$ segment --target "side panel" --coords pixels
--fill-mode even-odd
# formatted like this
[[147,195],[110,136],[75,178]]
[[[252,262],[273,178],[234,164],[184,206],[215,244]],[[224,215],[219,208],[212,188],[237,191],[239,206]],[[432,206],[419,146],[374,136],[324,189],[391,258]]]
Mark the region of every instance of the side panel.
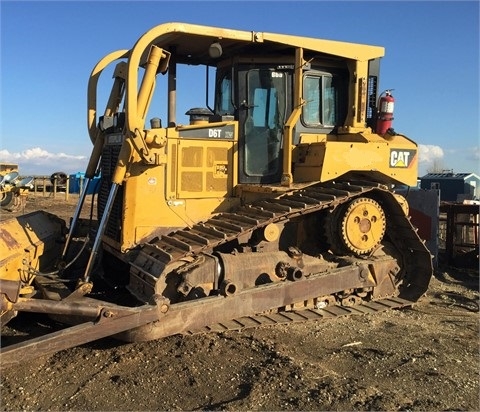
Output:
[[121,250],[124,251],[155,236],[195,224],[210,217],[212,213],[228,209],[232,205],[233,188],[236,183],[236,146],[237,122],[231,122],[179,127],[166,131],[169,135],[166,150],[166,164],[154,166],[144,164],[140,161],[132,163],[123,188],[123,213],[121,225]]
[[237,182],[237,146],[238,126],[236,122],[228,123],[209,123],[201,125],[177,127],[173,136],[169,134],[169,146],[168,150],[170,162],[168,168],[167,199],[174,201],[181,199],[227,198],[232,196],[233,188]]
[[409,140],[401,136],[396,136],[389,140],[374,138],[370,139],[366,138],[362,139],[355,138],[350,141],[335,141],[330,135],[328,140],[300,145],[297,149],[294,177],[294,182],[322,181],[322,182],[336,179],[349,172],[370,172],[381,177],[381,181],[405,184],[411,186],[415,186],[417,182],[418,156],[417,146]]
[[231,195],[233,186],[233,153],[234,141],[211,140],[179,139],[177,142],[177,160],[178,170],[176,178],[176,192],[175,197],[183,199],[196,198],[227,197]]

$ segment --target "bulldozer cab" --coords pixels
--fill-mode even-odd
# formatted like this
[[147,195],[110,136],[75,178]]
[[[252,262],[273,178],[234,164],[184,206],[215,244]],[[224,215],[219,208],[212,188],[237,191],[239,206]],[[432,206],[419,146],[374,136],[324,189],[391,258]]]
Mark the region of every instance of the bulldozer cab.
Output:
[[[265,33],[240,31],[177,23],[169,23],[155,27],[140,38],[132,49],[114,53],[93,71],[89,88],[89,124],[92,141],[97,138],[97,118],[95,86],[100,73],[107,64],[124,57],[127,62],[126,68],[118,66],[114,73],[115,83],[103,121],[120,113],[119,106],[125,92],[124,116],[129,133],[134,135],[145,128],[145,120],[156,85],[163,80],[167,85],[164,106],[168,111],[166,125],[178,127],[177,112],[177,79],[181,73],[178,67],[195,68],[202,65],[216,70],[213,95],[214,105],[205,109],[211,111],[208,121],[212,123],[227,118],[238,122],[238,183],[280,183],[282,174],[286,174],[289,184],[293,182],[290,153],[294,144],[298,144],[302,133],[327,134],[336,128],[365,129],[367,121],[367,111],[372,111],[371,103],[377,99],[378,67],[373,65],[383,54],[383,48],[379,47]],[[147,132],[142,132],[135,145],[137,151],[149,151],[145,144]],[[147,67],[151,64],[152,48],[160,50],[156,68],[149,71]],[[210,86],[207,81],[204,92],[194,90],[208,102]],[[145,68],[145,75],[140,86],[138,68]],[[288,124],[290,136],[284,136]],[[160,73],[165,74],[166,80],[161,79]]]
[[[294,111],[295,79],[295,63],[292,56],[284,59],[281,65],[279,61],[268,64],[261,64],[256,67],[239,64],[234,70],[238,87],[239,155],[239,183],[280,183],[283,172],[284,127]],[[300,104],[300,120],[296,122],[292,145],[299,144],[301,133],[330,134],[345,121],[347,95],[345,91],[348,76],[340,76],[334,70],[328,71],[312,70],[309,64],[302,68],[302,79],[303,89],[298,91],[302,96]],[[221,105],[217,110],[222,111]],[[220,97],[217,101],[223,102]]]

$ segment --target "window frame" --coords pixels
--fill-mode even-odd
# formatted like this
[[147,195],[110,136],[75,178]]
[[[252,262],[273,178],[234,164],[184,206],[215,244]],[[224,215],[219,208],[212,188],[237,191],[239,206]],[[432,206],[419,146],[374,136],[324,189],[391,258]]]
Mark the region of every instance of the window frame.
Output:
[[[338,102],[337,102],[339,90],[335,90],[332,85],[335,75],[331,73],[322,71],[310,71],[304,74],[302,95],[305,102],[302,108],[302,112],[300,118],[302,125],[307,128],[331,128],[335,127],[338,120]],[[333,103],[334,114],[333,115],[333,122],[329,123],[326,119],[326,109],[327,89],[327,78],[330,84],[329,89],[334,89]],[[310,97],[314,98],[313,102],[318,101],[318,109],[314,106],[312,107],[312,111],[317,110],[318,116],[318,121],[311,120],[307,114],[307,109],[309,109],[309,104],[312,100]],[[315,79],[319,86],[316,92],[319,96],[311,96],[311,90],[307,90],[307,84],[309,79]]]

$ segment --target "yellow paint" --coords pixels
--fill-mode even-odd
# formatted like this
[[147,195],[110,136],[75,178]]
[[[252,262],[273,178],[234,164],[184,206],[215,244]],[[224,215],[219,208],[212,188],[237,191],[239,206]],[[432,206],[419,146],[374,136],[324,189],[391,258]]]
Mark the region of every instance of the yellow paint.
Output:
[[60,219],[41,211],[39,211],[0,222],[0,279],[5,280],[20,280],[25,284],[30,284],[35,276],[28,273],[28,269],[39,270],[45,270],[59,255],[62,236],[65,232],[65,222]]
[[349,172],[371,172],[384,175],[384,179],[389,178],[399,183],[414,186],[417,180],[417,172],[418,154],[410,156],[408,168],[404,163],[395,163],[394,167],[390,163],[392,149],[401,149],[409,153],[417,150],[417,145],[404,136],[397,135],[388,140],[382,139],[377,134],[365,133],[360,135],[343,135],[339,136],[329,135],[325,138],[320,139],[316,142],[300,144],[297,149],[294,179],[296,182],[319,181],[326,181],[338,178]]

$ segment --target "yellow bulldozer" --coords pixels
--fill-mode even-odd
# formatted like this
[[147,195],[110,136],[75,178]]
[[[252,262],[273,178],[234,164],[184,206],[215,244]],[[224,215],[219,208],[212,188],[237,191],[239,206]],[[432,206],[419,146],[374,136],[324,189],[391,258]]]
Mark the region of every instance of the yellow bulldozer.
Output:
[[[379,66],[385,50],[381,47],[266,32],[244,31],[180,23],[164,23],[143,34],[130,49],[117,50],[103,57],[94,67],[88,82],[88,130],[93,146],[80,199],[69,224],[51,214],[40,211],[2,222],[0,286],[2,326],[20,312],[45,313],[63,325],[58,331],[1,348],[1,367],[108,336],[127,341],[144,341],[179,334],[229,330],[301,320],[316,320],[357,313],[369,313],[412,305],[426,292],[432,273],[431,255],[408,218],[408,200],[394,192],[398,185],[416,186],[418,155],[417,144],[392,128],[394,101],[391,90],[380,91]],[[189,85],[191,95],[204,95],[205,105],[177,108],[177,82],[199,68],[205,71],[204,81]],[[101,174],[96,220],[79,219],[90,183]],[[113,82],[103,112],[97,108],[99,80],[103,72],[113,73]],[[159,89],[166,120],[154,115],[146,122]],[[177,109],[189,117],[183,124],[177,120]]]

